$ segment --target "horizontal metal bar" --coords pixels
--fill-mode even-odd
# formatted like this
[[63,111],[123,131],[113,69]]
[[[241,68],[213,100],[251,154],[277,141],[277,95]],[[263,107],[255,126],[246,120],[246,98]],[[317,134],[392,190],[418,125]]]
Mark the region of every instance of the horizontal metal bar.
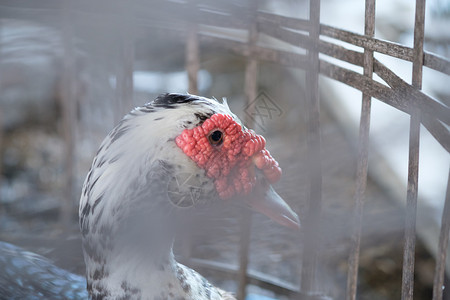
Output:
[[257,16],[257,19],[259,23],[263,22],[268,21],[277,25],[298,30],[307,31],[311,30],[310,29],[310,24],[309,20],[297,18],[289,17],[271,13],[265,12],[259,12]]
[[251,50],[245,43],[235,40],[230,40],[203,34],[199,37],[201,41],[209,43],[209,46],[216,47],[234,52],[236,54],[244,56],[252,56],[258,59],[263,61],[277,63],[288,67],[305,68],[308,60],[306,55],[297,53],[290,52],[282,50],[266,48],[261,46],[254,46]]
[[[303,300],[319,300],[332,299],[319,294],[310,294],[310,295],[300,292],[299,287],[294,284],[269,275],[268,274],[249,269],[247,274],[249,283],[274,292],[281,295],[298,296]],[[239,268],[237,265],[214,261],[196,258],[192,258],[187,262],[182,260],[184,258],[177,258],[177,260],[195,269],[202,269],[206,271],[220,272],[223,275],[227,275],[233,278],[237,275]]]
[[388,55],[394,57],[409,61],[412,61],[413,57],[413,49],[396,43],[390,42],[375,38],[340,29],[330,26],[322,24],[321,27],[321,34],[344,42],[370,50]]
[[[339,81],[370,95],[375,98],[408,114],[413,114],[414,106],[409,105],[407,99],[405,99],[394,90],[376,81],[370,79],[356,72],[346,69],[322,60],[320,62],[320,73],[328,77]],[[445,127],[436,119],[434,117],[427,114],[422,114],[422,123],[445,149],[450,153],[450,131]]]
[[[223,12],[219,10],[213,11],[192,7],[188,3],[162,2],[157,14],[152,6],[145,2],[135,0],[135,17],[143,21],[148,20],[149,16],[153,18],[166,18],[172,15],[171,22],[183,22],[195,20],[200,24],[228,28],[247,29],[249,24],[246,17],[246,9],[231,5],[226,6]],[[320,24],[320,34],[364,48],[408,61],[413,61],[413,49],[403,45],[359,34],[327,25]],[[26,0],[7,0],[1,2],[0,17],[13,16],[23,18],[39,19],[45,23],[54,21],[61,24],[61,20],[54,11],[63,9],[59,0],[40,0],[39,2]],[[310,31],[309,21],[304,19],[288,17],[266,12],[258,12],[257,16],[258,26],[279,26],[297,30]],[[75,13],[89,13],[92,17],[93,24],[99,24],[99,16],[114,15],[122,10],[120,4],[113,5],[113,1],[104,9],[98,10],[99,4],[106,3],[105,0],[83,1],[73,6]],[[439,72],[450,75],[450,60],[425,51],[424,56],[424,65]],[[141,25],[147,22],[137,22]]]
[[430,53],[426,51],[424,51],[424,66],[430,68],[448,75],[450,75],[450,61],[447,59],[435,54]]
[[384,81],[411,105],[410,101],[415,103],[413,104],[424,113],[434,116],[440,120],[444,123],[450,125],[450,108],[434,100],[430,97],[426,95],[404,81],[391,70],[384,65],[378,60],[374,60],[374,69],[375,73],[381,77]]
[[[249,24],[246,17],[247,13],[245,9],[230,5],[224,12],[207,10],[189,6],[189,3],[161,2],[161,9],[155,12],[154,7],[147,5],[142,1],[135,1],[134,16],[138,25],[143,26],[151,26],[156,21],[175,23],[187,22],[195,20],[200,24],[214,26],[228,29],[232,28],[246,30]],[[62,9],[59,0],[42,0],[38,2],[26,0],[5,0],[0,4],[0,17],[13,17],[34,20],[60,28],[62,21],[57,11]],[[408,61],[413,62],[413,49],[406,46],[340,29],[324,24],[320,24],[320,34],[370,50]],[[295,45],[306,49],[310,47],[308,36],[298,37],[305,42],[292,40],[294,36],[287,28],[306,31],[310,31],[310,25],[308,20],[282,16],[266,12],[258,12],[257,16],[258,26],[273,36],[270,32],[281,32],[281,35],[274,37],[282,40],[291,39]],[[98,10],[99,2],[104,4],[105,0],[83,1],[73,6],[75,16],[80,13],[84,18],[73,18],[82,20],[83,24],[92,24],[97,26],[103,22],[117,22],[116,15],[122,10],[120,5],[109,5],[103,10]],[[450,76],[450,60],[435,54],[424,51],[424,66]],[[361,66],[359,58],[355,58],[350,52],[344,55],[344,47],[337,53],[341,55],[333,57]],[[329,55],[333,53],[330,48],[331,43],[321,45],[320,52]],[[281,31],[278,27],[284,27]]]

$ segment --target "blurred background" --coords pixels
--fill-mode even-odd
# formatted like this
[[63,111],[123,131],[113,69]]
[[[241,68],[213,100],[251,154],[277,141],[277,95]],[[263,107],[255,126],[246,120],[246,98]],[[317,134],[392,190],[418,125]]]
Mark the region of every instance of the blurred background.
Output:
[[[219,0],[190,3],[183,1],[110,1],[0,0],[0,240],[7,241],[48,257],[59,266],[82,275],[84,270],[77,216],[81,186],[101,141],[126,112],[154,99],[159,93],[196,91],[201,96],[227,99],[233,111],[267,139],[268,147],[283,169],[283,178],[275,187],[303,219],[307,211],[307,128],[305,70],[258,60],[256,88],[251,103],[261,109],[260,114],[250,115],[245,90],[247,59],[239,54],[239,46],[224,47],[223,40],[246,43],[253,2]],[[409,135],[409,115],[373,99],[371,122],[369,168],[362,236],[358,299],[400,299]],[[322,76],[319,81],[321,108],[320,120],[322,144],[321,160],[323,177],[321,227],[318,233],[319,257],[316,290],[335,299],[342,299],[345,295],[350,234],[350,223],[355,185],[357,148],[362,92]],[[431,299],[435,258],[450,162],[449,154],[422,126],[419,174],[418,238],[416,250],[415,299]],[[299,286],[305,235],[280,227],[261,215],[253,215],[251,222],[249,269],[257,275],[265,274],[281,280],[286,286]],[[230,207],[223,207],[208,230],[193,233],[189,240],[190,256],[237,267],[239,259],[240,212]],[[413,47],[415,2],[408,0],[378,0],[376,6],[375,37]],[[429,0],[426,7],[424,49],[450,59],[450,0]],[[321,0],[320,23],[364,34],[364,0]],[[289,17],[309,19],[309,0],[262,1],[256,1],[258,10]],[[423,91],[447,106],[450,102],[450,81],[449,76],[424,67]],[[388,66],[406,82],[411,83],[412,63],[376,53],[375,57]],[[205,269],[200,272],[225,290],[236,291],[238,283],[228,273]],[[305,50],[260,34],[256,41],[257,45],[304,54]],[[204,12],[214,12],[220,15],[236,15],[235,19],[218,27],[204,15],[195,13],[186,7],[195,7]],[[247,292],[279,299],[290,298],[251,284]],[[189,86],[189,68],[197,71],[197,87]],[[346,68],[362,73],[362,68],[347,64]],[[362,52],[362,48],[342,43],[347,48]],[[183,247],[176,244],[176,252],[182,255]],[[321,59],[337,62],[321,53]]]

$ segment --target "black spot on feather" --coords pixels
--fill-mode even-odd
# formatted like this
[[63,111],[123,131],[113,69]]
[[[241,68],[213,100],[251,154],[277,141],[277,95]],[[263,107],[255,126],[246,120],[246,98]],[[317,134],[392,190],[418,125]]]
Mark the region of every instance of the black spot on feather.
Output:
[[205,292],[205,295],[207,299],[211,299],[211,289],[212,287],[210,283],[203,277],[201,277],[202,285],[203,288]]
[[103,166],[105,162],[105,160],[103,159],[97,164],[97,168],[99,168]]
[[90,212],[91,208],[90,204],[86,203],[86,204],[83,208],[80,217],[80,225],[82,228],[84,234],[85,228],[85,222],[86,218]]
[[121,156],[120,154],[118,155],[117,155],[110,160],[109,163],[110,164],[111,164],[117,161]]
[[90,182],[91,181],[91,177],[93,172],[92,167],[89,171],[87,179],[87,182]]
[[105,261],[102,255],[101,254],[101,250],[98,249],[92,245],[92,243],[87,242],[83,241],[83,247],[85,254],[87,254],[93,261],[104,265]]
[[200,121],[204,121],[208,119],[211,115],[196,113],[195,114],[196,118]]
[[113,143],[121,137],[129,130],[130,126],[125,126],[118,128],[117,126],[115,130],[111,133],[112,140],[111,138],[111,143]]
[[100,269],[96,269],[94,273],[92,278],[95,280],[99,280],[103,278],[105,275],[104,267],[103,265]]
[[185,94],[169,93],[165,93],[167,94],[162,94],[157,97],[152,103],[153,106],[158,107],[171,108],[175,108],[174,104],[178,104],[189,103],[200,98],[194,95]]
[[158,162],[159,162],[161,168],[166,171],[172,171],[174,168],[174,166],[167,161],[163,160],[159,160]]
[[95,185],[99,179],[100,177],[99,175],[94,181],[93,183],[89,185],[89,193],[90,193],[92,189]]
[[99,195],[95,201],[91,211],[92,213],[93,214],[96,207],[101,201],[103,197],[104,194],[102,193],[103,194]]
[[96,158],[102,150],[104,145],[102,144],[99,148],[96,153]]
[[140,291],[138,288],[134,287],[129,283],[125,281],[123,281],[121,285],[122,290],[126,293],[126,295],[125,299],[129,299],[132,295],[135,295],[140,293]]
[[146,113],[150,113],[155,111],[155,108],[151,106],[151,104],[149,103],[145,105],[146,106],[140,107],[137,109],[140,111]]

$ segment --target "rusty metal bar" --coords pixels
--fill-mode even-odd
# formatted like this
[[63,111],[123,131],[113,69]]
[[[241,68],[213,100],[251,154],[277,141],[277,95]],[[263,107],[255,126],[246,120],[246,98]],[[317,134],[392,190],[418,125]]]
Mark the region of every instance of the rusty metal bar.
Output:
[[[408,47],[403,45],[374,38],[370,38],[359,34],[325,25],[321,24],[321,34],[339,40],[377,52],[407,61],[414,61],[414,49]],[[447,59],[434,54],[423,51],[425,55],[424,65],[430,68],[446,74],[450,76],[450,61]]]
[[425,66],[448,75],[450,75],[450,61],[447,59],[443,57],[424,51],[424,66]]
[[73,35],[71,7],[71,0],[65,0],[63,6],[64,25],[62,30],[63,50],[64,50],[62,84],[62,94],[60,99],[62,108],[63,130],[63,134],[65,146],[65,152],[64,167],[65,175],[64,179],[65,183],[63,199],[60,209],[59,218],[61,225],[67,230],[72,223],[73,210],[74,180],[74,161],[75,145],[76,111],[76,85],[74,55],[72,39]]
[[[430,114],[422,114],[422,120],[423,124],[442,146],[450,153],[450,135],[449,130],[440,123],[436,118],[445,118],[441,120],[447,123],[448,115],[444,113],[449,109],[418,90],[411,87],[410,85],[403,81],[385,66],[375,59],[374,62],[374,71],[390,85],[391,89],[380,83],[358,73],[338,66],[320,59],[320,73],[328,77],[341,82],[370,95],[387,104],[406,113],[411,114],[414,107],[418,107],[423,112],[427,112]],[[278,63],[285,66],[296,67],[305,69],[308,62],[307,56],[295,53],[271,49],[266,49],[257,46],[251,55],[259,60]],[[248,57],[250,54],[244,43],[207,36],[201,34],[200,39],[205,42],[215,45],[221,49],[227,49],[238,55]],[[336,55],[345,56],[347,60],[358,61],[362,61],[363,54],[356,52],[347,54],[346,49],[339,48],[338,54],[326,53],[334,58]],[[319,49],[321,49],[323,40],[319,45]],[[409,97],[405,98],[405,93],[408,93]],[[357,53],[357,56],[352,55]]]
[[403,80],[391,70],[377,60],[375,58],[374,63],[374,72],[378,75],[398,94],[397,99],[403,99],[405,107],[409,108],[410,112],[411,113],[418,109],[422,114],[426,114],[432,116],[450,126],[450,108],[447,106],[436,101],[429,96],[423,93],[413,85],[410,85]]
[[423,48],[424,42],[424,32],[425,16],[425,12],[426,0],[416,0],[416,11],[415,15],[414,36],[413,68],[412,79],[412,85],[416,88],[420,90],[422,87],[422,72],[424,60],[424,52]]
[[[245,72],[245,96],[248,107],[252,100],[256,100],[257,90],[258,66],[256,58],[251,54],[254,50],[258,37],[258,26],[256,20],[258,5],[257,1],[253,0],[251,3],[251,7],[252,21],[248,30],[248,46],[250,55],[248,57]],[[247,211],[244,211],[241,216],[240,225],[241,229],[240,236],[240,245],[239,264],[238,281],[237,300],[243,300],[246,298],[246,289],[248,281],[248,270],[249,252],[252,216],[251,212]],[[248,117],[246,120],[246,124],[250,127],[252,127],[252,120]],[[247,112],[247,116],[252,114],[251,112]]]
[[402,300],[413,300],[414,275],[414,263],[416,235],[415,229],[416,225],[417,198],[418,182],[419,147],[420,145],[420,114],[418,113],[411,116],[410,125],[409,161],[408,168],[408,178],[407,201],[405,227],[405,239],[403,259],[402,292]]
[[[361,114],[360,121],[358,155],[356,181],[355,200],[353,210],[353,232],[351,241],[350,254],[348,261],[347,293],[346,300],[355,300],[357,292],[358,273],[360,248],[362,224],[362,220],[368,168],[369,141],[371,106],[371,97],[368,93],[363,93],[362,98]],[[375,0],[365,0],[365,35],[371,37],[375,34]],[[364,55],[364,75],[372,80],[373,68],[373,51],[365,48]]]
[[434,277],[433,290],[433,300],[442,300],[443,298],[444,281],[445,273],[446,260],[448,245],[450,229],[450,169],[449,171],[445,201],[442,216],[441,227],[439,239],[438,253],[436,259],[436,264]]
[[310,0],[310,39],[313,41],[312,48],[308,53],[309,61],[309,67],[306,78],[307,88],[308,132],[307,142],[308,146],[307,154],[308,158],[308,167],[307,165],[309,184],[308,183],[309,209],[305,222],[305,235],[304,248],[302,260],[301,285],[302,292],[307,293],[313,293],[315,289],[316,274],[320,233],[320,217],[322,197],[322,186],[321,159],[320,155],[321,151],[320,114],[319,91],[318,81],[319,69],[318,46],[319,42],[320,18],[320,0]]
[[[413,103],[410,103],[411,107],[407,107],[407,103],[398,90],[390,88],[374,80],[372,80],[358,73],[335,65],[325,61],[320,61],[320,73],[328,77],[336,80],[369,94],[373,97],[387,104],[408,114],[412,114],[414,108]],[[422,115],[423,124],[443,147],[445,149],[450,152],[450,131],[440,123],[435,117],[435,116]],[[376,73],[377,64],[376,60],[374,60],[374,70]]]
[[[374,71],[386,81],[393,88],[390,90],[386,89],[384,85],[352,71],[338,67],[324,60],[320,60],[321,73],[329,77],[342,82],[355,88],[364,91],[390,105],[410,114],[413,107],[418,106],[422,112],[429,114],[431,118],[438,118],[445,123],[449,125],[450,120],[448,107],[434,100],[419,90],[415,89],[405,82],[393,72],[376,60],[374,60]],[[306,69],[308,61],[306,55],[256,46],[252,56],[260,60],[272,62],[287,66]],[[356,52],[324,41],[319,41],[319,48],[320,52],[329,56],[357,65],[363,65],[363,53]],[[223,39],[204,35],[200,35],[201,41],[215,45],[220,48],[229,50],[236,54],[248,57],[250,54],[245,44],[239,41]],[[448,130],[443,127],[437,122],[432,121],[433,125],[427,127],[437,140],[442,144],[445,149],[450,150],[448,139],[443,138],[448,135]],[[408,93],[409,97],[404,97],[405,93]]]
[[[411,113],[410,126],[409,157],[408,170],[407,204],[406,208],[405,231],[405,239],[403,259],[402,290],[402,300],[413,300],[414,276],[415,252],[416,232],[416,221],[417,207],[418,185],[419,159],[420,137],[420,120],[421,116],[420,111],[416,107],[415,112]],[[416,0],[416,9],[414,31],[414,54],[412,78],[412,85],[417,89],[421,89],[422,84],[423,52],[425,9],[425,0]]]

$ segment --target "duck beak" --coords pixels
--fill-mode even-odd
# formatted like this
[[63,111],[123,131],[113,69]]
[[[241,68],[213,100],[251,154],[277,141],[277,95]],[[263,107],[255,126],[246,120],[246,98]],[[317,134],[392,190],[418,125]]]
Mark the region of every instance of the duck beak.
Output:
[[282,225],[296,230],[300,230],[300,222],[298,216],[280,196],[276,192],[270,184],[257,184],[251,194],[247,195],[244,201],[249,205],[251,209],[255,211],[265,215],[274,221]]

